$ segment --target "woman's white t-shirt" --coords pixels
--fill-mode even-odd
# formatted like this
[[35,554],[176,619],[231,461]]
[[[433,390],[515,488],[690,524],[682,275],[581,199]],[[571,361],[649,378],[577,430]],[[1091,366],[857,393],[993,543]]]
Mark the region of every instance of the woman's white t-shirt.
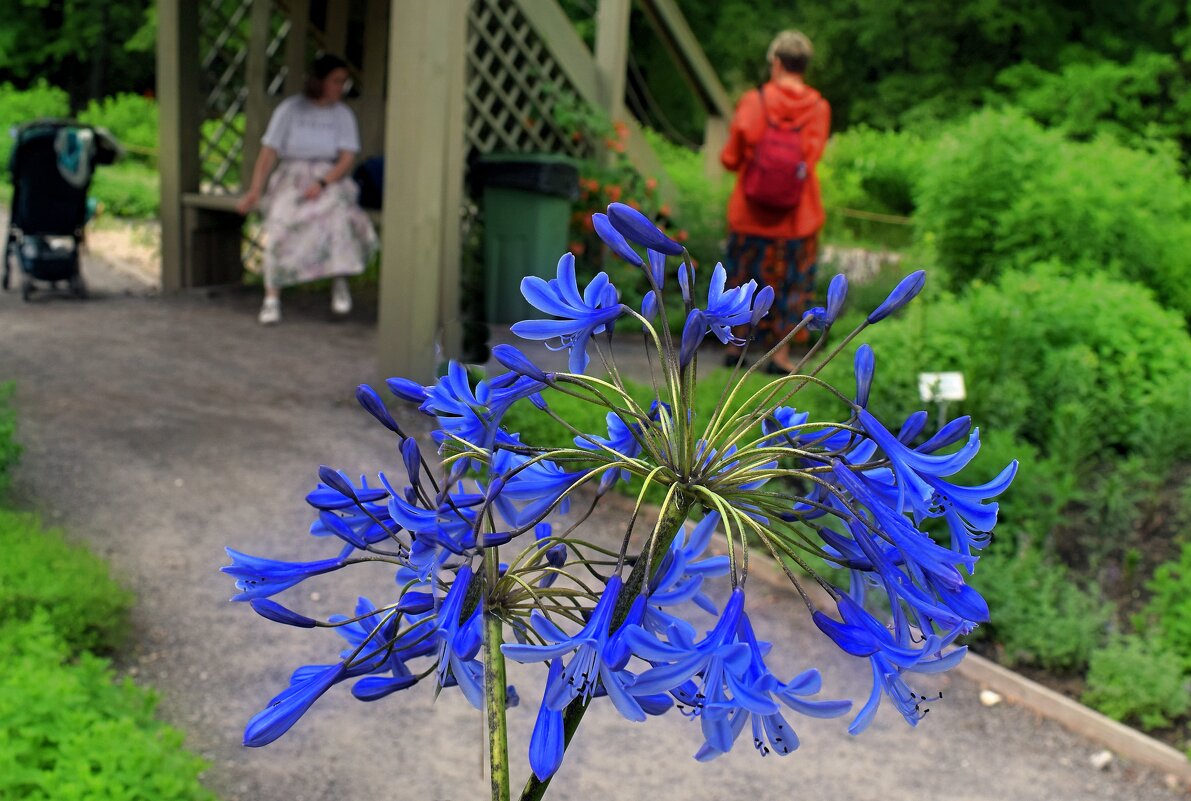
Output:
[[276,150],[281,159],[321,160],[336,160],[340,151],[359,152],[360,144],[357,122],[351,110],[341,102],[325,105],[316,104],[304,95],[294,95],[283,100],[274,110],[261,143]]

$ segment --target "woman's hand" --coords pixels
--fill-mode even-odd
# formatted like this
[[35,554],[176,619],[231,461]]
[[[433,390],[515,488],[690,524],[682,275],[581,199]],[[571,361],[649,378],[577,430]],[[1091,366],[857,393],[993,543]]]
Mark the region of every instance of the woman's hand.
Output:
[[319,181],[310,185],[303,194],[303,199],[310,201],[317,199],[321,194],[325,187],[323,182]]
[[242,215],[246,215],[256,207],[260,199],[260,192],[250,189],[241,199],[236,205],[236,211]]

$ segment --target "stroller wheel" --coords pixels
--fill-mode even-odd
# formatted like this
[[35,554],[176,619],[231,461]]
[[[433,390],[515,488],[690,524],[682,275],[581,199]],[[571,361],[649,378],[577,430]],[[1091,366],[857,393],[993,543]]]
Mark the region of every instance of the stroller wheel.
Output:
[[87,299],[88,295],[88,289],[80,273],[75,273],[69,280],[70,290],[74,296],[80,299]]
[[28,302],[32,296],[34,288],[31,279],[26,278],[22,281],[21,288],[21,296],[23,301]]

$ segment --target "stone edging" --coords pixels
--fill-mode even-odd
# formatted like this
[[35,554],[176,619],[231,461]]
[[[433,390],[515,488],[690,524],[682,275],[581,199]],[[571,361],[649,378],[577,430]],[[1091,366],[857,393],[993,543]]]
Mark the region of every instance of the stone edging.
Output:
[[[1101,745],[1122,757],[1174,776],[1182,785],[1191,785],[1191,761],[1176,749],[1106,716],[1070,698],[1039,684],[979,655],[969,652],[954,672],[983,688],[993,690],[1009,702],[1025,708]],[[779,568],[767,561],[756,559],[750,562],[750,574],[771,586],[786,592],[794,592],[789,580]],[[825,606],[831,605],[831,598],[817,585],[810,581],[803,587],[816,603]]]

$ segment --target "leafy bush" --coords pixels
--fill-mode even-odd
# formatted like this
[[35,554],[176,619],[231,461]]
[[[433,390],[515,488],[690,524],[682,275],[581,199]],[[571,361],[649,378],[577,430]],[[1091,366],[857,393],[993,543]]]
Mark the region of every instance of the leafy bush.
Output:
[[914,196],[926,163],[929,146],[922,136],[913,132],[876,130],[863,125],[832,135],[819,168],[829,170],[830,180],[822,176],[828,205],[841,205],[869,211],[905,215],[912,214],[915,208]]
[[1066,141],[1059,132],[1044,130],[1017,110],[983,111],[940,138],[920,185],[916,229],[951,275],[954,289],[977,279],[992,280],[1005,271],[1023,269],[1043,261],[1055,261],[1074,275],[1101,269],[1151,287],[1165,305],[1191,317],[1191,192],[1181,176],[1177,159],[1167,153],[1135,151],[1105,138],[1086,143]]
[[1136,636],[1122,636],[1114,639],[1105,647],[1092,653],[1087,678],[1088,687],[1081,697],[1083,702],[1118,721],[1136,723],[1146,730],[1165,727],[1186,712],[1191,705],[1180,658],[1159,642]]
[[112,581],[106,564],[84,548],[67,544],[58,530],[42,530],[36,516],[0,509],[0,552],[5,556],[0,562],[0,627],[31,619],[41,609],[65,644],[74,651],[110,652],[121,644],[127,629],[127,614],[133,599],[131,594]]
[[996,643],[1001,651],[1001,661],[1010,666],[1025,664],[1057,671],[1077,672],[1082,670],[1103,638],[1111,612],[1110,607],[1099,600],[1095,587],[1086,591],[1078,587],[1064,566],[1046,562],[1037,552],[1030,550],[1009,558],[995,548],[982,559],[970,582],[988,601],[991,621],[977,629],[975,637]]
[[[904,416],[921,407],[916,379],[920,371],[963,370],[968,399],[949,413],[969,413],[993,430],[1004,431],[1039,447],[1041,455],[1059,459],[1064,468],[1113,460],[1123,453],[1185,458],[1191,454],[1191,430],[1177,422],[1191,419],[1191,339],[1178,315],[1162,309],[1142,287],[1098,274],[1069,277],[1045,264],[1029,271],[1006,274],[995,284],[978,284],[960,296],[943,295],[914,305],[902,317],[865,332],[858,340],[873,343],[880,382],[874,384],[873,406],[889,419]],[[823,373],[825,378],[847,387],[848,359],[843,359]]]
[[183,750],[183,733],[154,720],[155,697],[128,680],[116,684],[107,661],[85,652],[73,661],[74,649],[56,634],[58,623],[44,610],[38,610],[29,620],[0,624],[0,737],[0,798],[51,801],[91,799],[214,801],[214,797],[196,779],[206,766],[201,759]]
[[11,470],[18,460],[21,452],[20,446],[15,440],[16,419],[15,412],[10,404],[15,385],[9,382],[0,384],[0,494],[6,490],[10,479]]
[[160,203],[160,179],[156,169],[136,161],[128,161],[103,167],[96,170],[89,194],[103,204],[106,213],[121,217],[140,218],[157,217]]
[[1186,109],[1182,107],[1187,89],[1178,60],[1170,54],[1139,52],[1127,64],[1092,56],[1093,60],[1070,63],[1053,73],[1029,63],[1021,63],[1000,72],[994,80],[1008,100],[1041,124],[1076,139],[1089,139],[1107,133],[1125,144],[1148,147],[1156,137],[1172,140],[1188,134]]
[[1147,586],[1151,596],[1144,613],[1135,621],[1136,625],[1182,659],[1181,666],[1184,671],[1191,672],[1191,544],[1184,544],[1178,560],[1167,562],[1157,568]]
[[123,93],[98,101],[92,100],[84,111],[78,115],[80,121],[107,128],[128,150],[128,154],[131,158],[154,164],[156,160],[151,154],[155,154],[158,146],[158,110],[155,100],[137,94]]
[[9,181],[7,166],[12,150],[13,140],[8,131],[8,127],[17,125],[43,117],[63,117],[69,114],[69,96],[64,90],[51,86],[44,80],[39,80],[27,89],[21,90],[8,83],[0,83],[0,122],[4,127],[0,132],[0,176],[5,183]]

